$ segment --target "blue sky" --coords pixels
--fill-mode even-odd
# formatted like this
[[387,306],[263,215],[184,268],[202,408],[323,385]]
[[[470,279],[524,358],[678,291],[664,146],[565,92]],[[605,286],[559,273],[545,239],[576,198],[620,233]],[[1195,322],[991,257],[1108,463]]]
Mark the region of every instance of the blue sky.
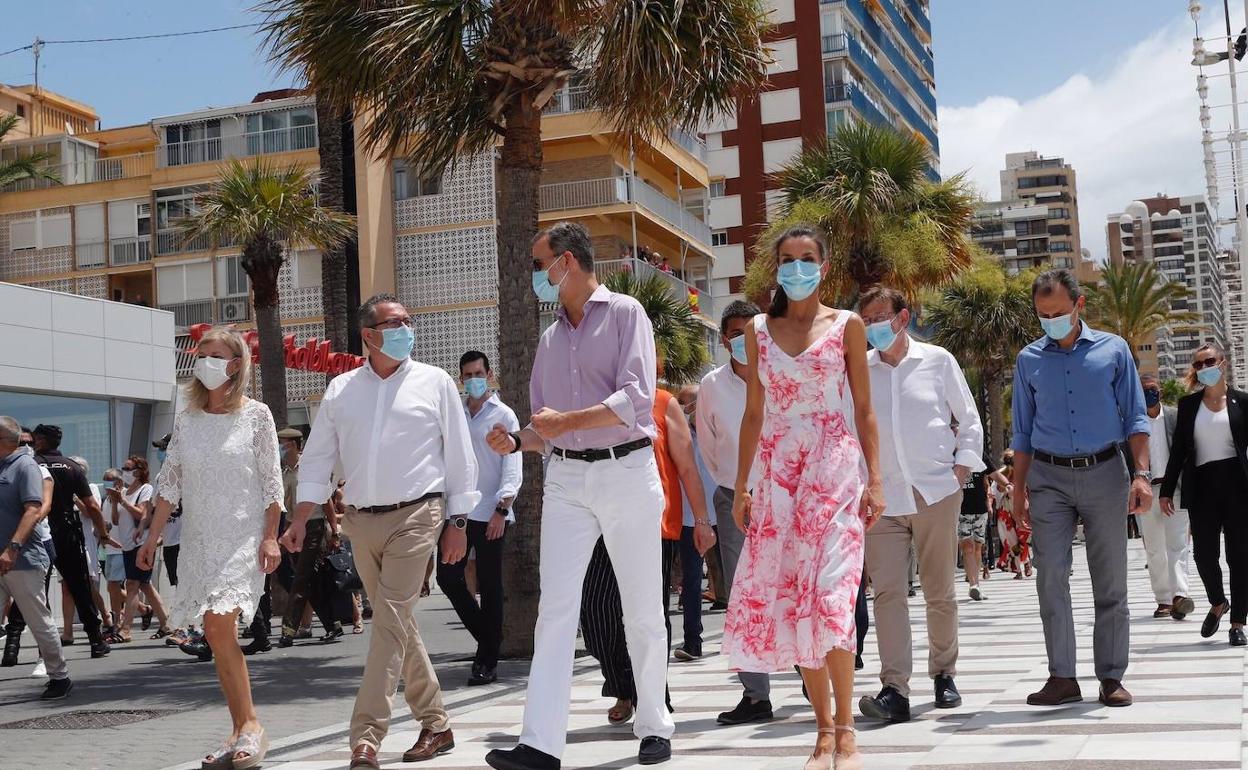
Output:
[[[1102,257],[1104,217],[1135,199],[1161,191],[1179,195],[1203,193],[1193,69],[1187,66],[1193,33],[1183,0],[931,0],[943,173],[966,171],[986,199],[998,196],[996,176],[1005,152],[1032,149],[1069,158],[1078,170],[1085,247]],[[106,128],[144,122],[152,117],[247,101],[258,91],[294,85],[291,75],[277,72],[257,51],[258,37],[252,29],[192,37],[85,45],[47,45],[43,54],[42,84],[95,106]],[[36,34],[47,40],[107,37],[181,31],[254,22],[253,0],[196,0],[171,4],[165,0],[44,0],[38,3],[9,2],[0,36],[0,53],[29,43]],[[32,80],[33,66],[29,51],[0,57],[0,82],[23,83]],[[1206,0],[1205,29],[1221,29],[1221,3]],[[1236,0],[1233,11],[1237,30],[1243,5]]]

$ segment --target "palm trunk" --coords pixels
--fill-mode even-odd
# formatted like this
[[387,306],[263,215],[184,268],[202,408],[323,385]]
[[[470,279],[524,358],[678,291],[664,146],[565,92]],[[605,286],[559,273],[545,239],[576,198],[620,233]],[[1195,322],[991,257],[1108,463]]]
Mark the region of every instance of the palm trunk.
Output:
[[1004,374],[1001,370],[996,369],[985,372],[984,376],[988,397],[988,404],[989,426],[986,438],[987,453],[992,462],[999,467],[1003,453],[1008,441],[1004,415],[1004,391],[1005,387]]
[[284,353],[279,305],[278,278],[284,257],[281,244],[265,238],[247,243],[243,252],[242,265],[251,282],[260,350],[260,368],[262,384],[262,400],[269,407],[276,425],[279,429],[287,426],[287,396]]
[[[522,426],[527,424],[530,415],[529,386],[538,335],[537,303],[531,287],[531,258],[530,243],[538,228],[538,194],[542,171],[541,114],[527,114],[515,100],[505,113],[507,132],[502,145],[498,177],[499,370],[503,400],[515,410]],[[504,582],[508,587],[504,618],[502,654],[507,657],[531,656],[540,591],[539,576],[539,556],[543,467],[539,456],[526,453],[524,464],[524,482],[515,503],[516,521],[504,544]]]
[[[343,245],[322,252],[322,292],[324,327],[324,339],[328,340],[335,351],[347,352],[351,327],[348,294],[348,281],[347,244]],[[318,127],[318,149],[320,157],[321,178],[319,189],[319,205],[323,208],[341,212],[344,208],[343,120],[341,115],[328,109],[323,99],[318,99],[316,104]]]

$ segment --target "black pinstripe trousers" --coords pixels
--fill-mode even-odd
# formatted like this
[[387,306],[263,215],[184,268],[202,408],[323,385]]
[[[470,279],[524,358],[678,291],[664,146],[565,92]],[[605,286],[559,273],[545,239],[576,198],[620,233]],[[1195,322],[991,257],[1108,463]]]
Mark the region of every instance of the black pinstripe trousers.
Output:
[[[604,680],[602,696],[632,701],[635,705],[637,699],[631,660],[628,652],[619,587],[604,540],[601,536],[595,545],[584,579],[580,613],[581,633],[587,650],[599,663]],[[669,690],[664,689],[668,711],[672,710]]]

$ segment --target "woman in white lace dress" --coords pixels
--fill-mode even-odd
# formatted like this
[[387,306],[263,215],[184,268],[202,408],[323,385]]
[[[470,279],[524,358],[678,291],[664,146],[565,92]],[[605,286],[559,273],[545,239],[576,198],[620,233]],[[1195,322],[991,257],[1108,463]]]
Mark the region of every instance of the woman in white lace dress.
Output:
[[256,716],[245,659],[237,642],[237,621],[249,622],[263,593],[264,575],[277,567],[280,556],[276,540],[283,490],[275,425],[268,407],[243,395],[250,371],[250,354],[240,334],[216,328],[204,335],[198,345],[193,379],[187,388],[187,409],[177,416],[167,455],[157,479],[157,498],[151,534],[139,555],[139,563],[150,570],[161,532],[179,501],[183,504],[179,585],[172,613],[175,626],[201,620],[206,640],[212,649],[221,686],[233,721],[233,732],[220,748],[203,758],[202,768],[244,770],[258,766],[267,750],[268,739]]

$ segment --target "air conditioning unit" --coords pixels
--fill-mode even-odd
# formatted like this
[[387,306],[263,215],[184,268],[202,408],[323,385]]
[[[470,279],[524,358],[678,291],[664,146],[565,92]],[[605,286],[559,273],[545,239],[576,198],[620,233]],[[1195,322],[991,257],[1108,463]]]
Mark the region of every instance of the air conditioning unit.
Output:
[[219,303],[219,320],[223,322],[237,322],[249,319],[249,302],[247,298],[236,298],[238,299],[222,300]]

